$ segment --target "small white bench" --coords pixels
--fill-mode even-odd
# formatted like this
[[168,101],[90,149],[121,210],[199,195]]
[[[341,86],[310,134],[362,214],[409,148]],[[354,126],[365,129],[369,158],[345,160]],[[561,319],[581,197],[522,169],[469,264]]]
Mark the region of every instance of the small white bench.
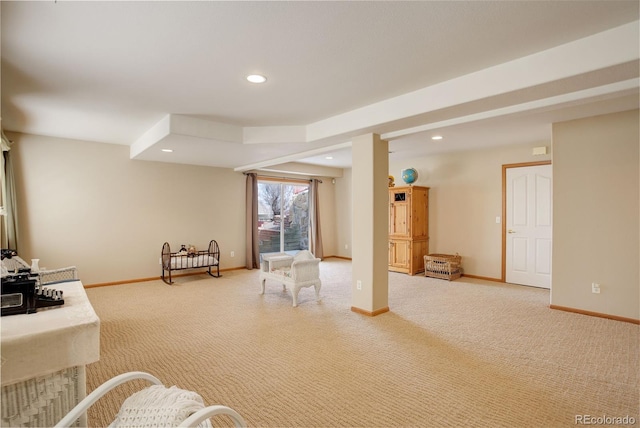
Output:
[[265,283],[267,279],[277,281],[283,284],[283,291],[286,291],[287,284],[291,289],[293,301],[293,307],[297,307],[297,299],[300,288],[313,286],[315,289],[316,301],[320,300],[319,294],[321,286],[321,282],[319,276],[319,265],[320,259],[315,257],[307,250],[301,250],[294,257],[283,253],[271,256],[264,256],[261,265],[260,279],[261,283],[261,294],[265,293]]

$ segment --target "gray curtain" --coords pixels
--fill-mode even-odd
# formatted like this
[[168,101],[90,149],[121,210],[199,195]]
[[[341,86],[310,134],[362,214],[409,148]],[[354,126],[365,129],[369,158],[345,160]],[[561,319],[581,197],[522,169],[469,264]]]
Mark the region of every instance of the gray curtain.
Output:
[[260,261],[259,248],[258,223],[258,183],[257,174],[248,172],[246,180],[246,267],[248,269],[259,268]]
[[323,250],[321,234],[318,186],[320,181],[317,179],[312,179],[310,186],[310,202],[309,207],[310,229],[311,233],[309,249],[315,256],[317,258],[323,259]]
[[2,182],[1,191],[3,212],[2,221],[2,238],[1,243],[2,248],[8,248],[18,251],[18,227],[17,204],[14,174],[10,152],[10,142],[4,134],[5,133],[0,131],[1,137],[2,156],[0,168],[1,182]]

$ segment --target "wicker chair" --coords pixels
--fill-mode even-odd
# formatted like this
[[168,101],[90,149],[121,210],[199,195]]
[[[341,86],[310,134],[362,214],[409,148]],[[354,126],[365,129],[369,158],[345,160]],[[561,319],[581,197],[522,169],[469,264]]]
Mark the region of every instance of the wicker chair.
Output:
[[122,384],[135,379],[145,379],[154,385],[135,393],[125,400],[114,421],[109,426],[114,428],[123,426],[130,427],[211,427],[210,418],[216,415],[226,415],[230,417],[235,427],[247,427],[246,422],[236,411],[226,406],[216,405],[205,407],[201,396],[194,392],[180,389],[175,387],[166,388],[159,379],[145,372],[128,372],[115,377],[102,384],[71,410],[55,427],[69,427],[97,401],[111,390]]
[[277,281],[283,283],[283,291],[286,291],[286,285],[290,286],[293,300],[293,307],[297,307],[297,302],[298,294],[301,288],[306,287],[314,286],[316,299],[317,301],[321,300],[319,294],[321,286],[321,282],[319,278],[319,265],[320,259],[315,257],[307,249],[299,252],[293,257],[282,254],[266,258],[262,262],[260,275],[261,287],[261,294],[265,293],[265,283],[267,279]]
[[62,268],[50,270],[41,270],[37,272],[39,278],[39,282],[41,285],[45,285],[63,282],[72,281],[78,280],[77,268],[74,266],[70,266]]

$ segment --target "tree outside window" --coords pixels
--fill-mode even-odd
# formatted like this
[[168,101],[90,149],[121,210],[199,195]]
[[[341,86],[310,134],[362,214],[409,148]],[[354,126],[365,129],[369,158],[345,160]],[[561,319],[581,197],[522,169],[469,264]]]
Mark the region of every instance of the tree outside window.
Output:
[[309,186],[305,184],[277,183],[269,181],[258,181],[258,195],[259,245],[260,253],[273,253],[289,251],[297,251],[308,248],[309,234],[309,201],[308,197]]

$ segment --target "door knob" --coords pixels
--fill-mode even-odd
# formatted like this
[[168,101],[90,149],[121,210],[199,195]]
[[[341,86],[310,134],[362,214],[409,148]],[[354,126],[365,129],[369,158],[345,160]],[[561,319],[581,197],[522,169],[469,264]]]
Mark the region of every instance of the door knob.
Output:
[[509,229],[508,232],[510,234],[516,233],[516,231]]

